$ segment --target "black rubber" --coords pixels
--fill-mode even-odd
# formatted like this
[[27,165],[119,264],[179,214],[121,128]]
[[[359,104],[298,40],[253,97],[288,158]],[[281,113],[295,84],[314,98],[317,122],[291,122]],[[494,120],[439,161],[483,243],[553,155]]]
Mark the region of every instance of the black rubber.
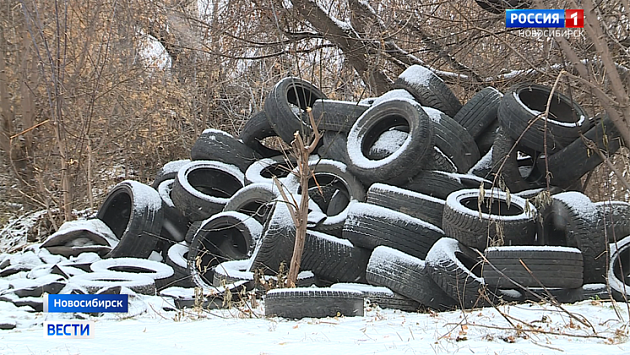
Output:
[[466,129],[471,136],[475,139],[479,138],[481,134],[485,132],[492,123],[497,120],[497,112],[499,104],[503,94],[493,87],[487,87],[476,93],[470,100],[469,99],[453,117],[453,119]]
[[[549,112],[549,117],[546,121],[547,137],[545,141],[545,120],[541,118],[536,119],[540,113],[545,112],[549,95],[551,91],[551,87],[528,83],[520,83],[511,87],[502,98],[498,111],[498,119],[505,132],[523,146],[539,152],[545,152],[549,155],[559,151],[579,137],[580,132],[586,132],[590,127],[590,121],[585,111],[575,102],[557,91],[554,93]],[[547,147],[546,152],[544,148],[545,142]]]
[[173,268],[174,272],[172,286],[187,287],[194,287],[195,285],[192,279],[189,271],[187,267],[187,259],[189,248],[188,243],[180,243],[172,245],[169,249],[165,258],[165,263]]
[[[315,229],[323,232],[332,231],[340,231],[343,227],[349,207],[349,203],[345,205],[342,209],[331,207],[332,197],[336,191],[344,195],[347,201],[365,201],[366,189],[356,177],[349,172],[345,164],[327,159],[314,160],[308,164],[313,176],[309,180],[309,195],[313,201],[315,201],[323,212],[327,215],[326,219],[317,225]],[[301,188],[299,183],[299,179],[296,174],[298,170],[294,170],[293,173],[288,175],[284,182],[288,186],[296,186],[299,193]]]
[[475,141],[477,144],[481,156],[485,155],[490,149],[493,146],[497,131],[500,126],[498,120],[493,121],[489,127],[476,138]]
[[[309,117],[305,110],[309,107],[312,107],[316,100],[327,98],[321,91],[310,83],[302,79],[293,77],[288,77],[279,81],[271,91],[265,100],[264,109],[270,124],[273,129],[285,142],[290,144],[294,139],[294,133],[298,132],[304,137],[308,137],[312,133],[310,123]],[[297,108],[298,113],[294,112],[292,105]]]
[[160,183],[157,190],[162,200],[162,206],[164,218],[163,224],[160,235],[165,238],[161,241],[166,242],[167,248],[175,242],[179,242],[183,241],[188,229],[190,222],[175,206],[171,198],[172,187],[174,183],[174,179],[169,179]]
[[130,257],[147,258],[154,249],[159,238],[163,223],[162,201],[158,192],[147,185],[135,181],[127,180],[118,184],[111,190],[97,213],[97,218],[101,220],[109,227],[119,240],[118,244],[105,257]]
[[319,148],[317,152],[319,156],[325,159],[329,159],[341,162],[347,165],[349,164],[350,160],[347,148],[347,137],[345,133],[337,132],[325,132],[322,136],[322,144]]
[[391,248],[383,246],[379,246],[373,251],[368,264],[366,273],[369,284],[384,286],[402,295],[414,300],[427,307],[438,310],[444,310],[453,308],[458,304],[438,286],[429,275],[426,269],[425,261]]
[[433,107],[443,112],[452,117],[462,108],[461,103],[450,89],[440,77],[427,68],[419,65],[413,65],[409,67],[398,77],[393,86],[396,89],[404,89],[413,95],[418,102],[424,106]]
[[[524,291],[522,291],[524,297],[523,301],[527,300],[536,302],[540,302],[542,300],[548,300],[552,298],[561,303],[573,303],[588,300],[596,300],[609,301],[613,299],[613,297],[609,291],[609,287],[605,284],[586,284],[580,287],[568,289],[564,288],[549,288],[545,289],[539,288],[528,288]],[[614,295],[617,292],[613,291]]]
[[[551,177],[551,183],[558,186],[566,187],[575,182],[580,180],[582,176],[591,171],[603,161],[598,153],[587,148],[582,138],[580,136],[560,151],[550,156],[547,163]],[[606,116],[605,118],[584,134],[584,138],[593,141],[599,149],[603,151],[605,155],[613,155],[623,144],[620,133],[610,118]],[[545,163],[543,159],[539,163],[539,171],[545,171]]]
[[467,130],[452,118],[440,111],[429,107],[422,107],[432,120],[435,134],[434,139],[435,146],[439,148],[456,166],[458,172],[466,172],[480,159],[480,153],[473,137],[469,134]]
[[436,242],[427,255],[425,266],[430,276],[442,290],[459,304],[463,308],[482,307],[488,305],[487,300],[480,294],[485,291],[485,285],[482,275],[482,262],[477,252],[454,239],[450,238],[443,238]]
[[271,317],[275,316],[294,319],[309,318],[320,318],[342,316],[364,316],[364,300],[363,293],[359,291],[339,290],[320,288],[304,288],[302,289],[276,289],[269,291],[266,295],[264,300],[266,317]]
[[263,157],[265,158],[280,155],[283,153],[278,150],[270,148],[262,144],[261,141],[266,138],[276,136],[276,134],[270,124],[266,114],[264,111],[260,111],[249,118],[243,127],[239,135],[239,137],[245,145],[251,148]]
[[553,240],[546,240],[544,244],[577,247],[582,253],[584,270],[583,271],[584,283],[605,283],[606,269],[606,241],[603,228],[597,226],[599,215],[597,208],[586,195],[578,192],[565,192],[552,196],[551,216],[550,221],[553,225]]
[[163,181],[171,179],[175,179],[180,168],[186,164],[190,163],[190,159],[171,161],[167,163],[161,168],[160,168],[156,174],[154,181],[151,186],[155,189],[159,188],[158,187]]
[[493,151],[493,147],[491,147],[489,151],[476,162],[475,165],[466,173],[485,179],[493,180],[493,175],[492,171],[493,169],[493,161],[492,157]]
[[[544,177],[544,169],[541,171],[538,164],[540,153],[532,151],[526,148],[523,154],[523,148],[514,142],[516,141],[505,133],[503,128],[500,127],[497,132],[492,150],[492,166],[494,174],[498,176],[512,192],[519,192],[525,190],[538,188],[546,185]],[[529,158],[518,158],[525,156]]]
[[278,187],[269,183],[252,183],[237,191],[226,204],[223,211],[236,211],[251,216],[256,219],[259,223],[263,224],[266,220],[269,214],[270,208],[274,200],[280,196],[280,193]]
[[217,129],[207,129],[198,137],[191,150],[191,160],[202,160],[217,161],[236,166],[243,172],[255,161],[261,158],[261,156],[245,144],[228,133]]
[[368,190],[366,196],[366,202],[372,204],[380,206],[404,213],[412,217],[422,220],[440,228],[442,224],[442,217],[445,201],[427,195],[404,189],[379,183],[374,183]]
[[598,213],[598,216],[596,224],[596,229],[605,233],[607,244],[613,243],[622,239],[629,235],[630,235],[630,203],[621,201],[602,201],[594,203]]
[[424,221],[399,212],[382,207],[365,203],[354,203],[350,208],[346,222],[343,229],[343,238],[350,240],[354,245],[370,249],[383,245],[391,247],[416,257],[424,259],[428,251],[437,240],[444,236],[444,232],[439,228]]
[[353,245],[348,240],[342,239],[329,235],[315,231],[307,231],[303,255],[300,270],[310,270],[320,279],[335,282],[366,282],[365,275],[366,268],[370,255],[370,251]]
[[[423,166],[433,146],[433,123],[420,105],[409,100],[399,99],[391,99],[370,107],[355,123],[348,135],[347,142],[347,151],[350,157],[348,168],[361,180],[367,184],[380,181],[387,181],[393,184],[400,183],[415,175]],[[385,159],[375,160],[367,159],[367,154],[374,143],[385,131],[398,126],[406,126],[409,133],[407,138],[401,147]]]
[[[489,264],[484,265],[483,276],[486,283],[491,287],[509,288],[520,287],[575,288],[583,286],[583,268],[582,255],[579,249],[563,247],[541,246],[524,246],[508,247],[494,247],[486,249],[485,256]],[[512,281],[519,283],[515,285]]]
[[322,131],[348,132],[358,117],[366,111],[371,106],[353,102],[321,99],[316,101],[315,101],[312,107],[312,114],[319,130]]
[[479,204],[481,198],[479,189],[462,189],[449,195],[446,201],[443,216],[442,226],[446,234],[468,246],[482,250],[489,246],[514,245],[533,245],[537,229],[535,220],[536,214],[536,209],[530,202],[512,194],[508,203],[508,194],[497,189],[487,190],[484,194],[483,202]]
[[628,236],[615,243],[611,243],[609,247],[610,249],[610,258],[607,275],[608,281],[612,290],[622,296],[621,299],[626,299],[630,298],[630,272],[630,236]]
[[188,255],[188,268],[194,282],[201,287],[212,285],[213,281],[213,267],[222,262],[228,260],[246,259],[251,255],[256,243],[262,232],[262,226],[252,217],[236,212],[221,212],[204,221],[194,235]]
[[449,173],[443,171],[427,170],[423,170],[404,185],[401,186],[406,189],[441,199],[446,199],[448,195],[455,191],[468,188],[478,188],[483,184],[485,188],[490,188],[492,184],[490,181],[480,178],[476,176],[467,174]]
[[193,161],[180,169],[171,192],[171,197],[174,204],[184,215],[192,221],[198,221],[206,219],[218,212],[222,211],[231,196],[244,186],[244,178],[243,174],[236,166],[230,165],[215,161]]
[[296,160],[292,157],[287,157],[283,155],[279,155],[273,157],[261,159],[251,164],[245,173],[245,180],[247,184],[264,182],[273,184],[273,177],[280,179],[287,177],[296,165]]
[[289,209],[285,203],[280,201],[276,201],[271,208],[270,214],[263,228],[262,236],[258,242],[252,256],[252,262],[248,271],[254,272],[260,269],[264,274],[271,275],[275,275],[279,272],[281,263],[285,265],[285,270],[287,270],[291,259],[295,242],[295,226],[291,217]]
[[369,303],[370,306],[377,306],[383,309],[397,309],[408,312],[418,312],[422,307],[420,303],[416,301],[397,293],[386,287],[355,283],[337,283],[330,286],[331,289],[340,290],[346,290],[359,291],[363,293],[364,297]]

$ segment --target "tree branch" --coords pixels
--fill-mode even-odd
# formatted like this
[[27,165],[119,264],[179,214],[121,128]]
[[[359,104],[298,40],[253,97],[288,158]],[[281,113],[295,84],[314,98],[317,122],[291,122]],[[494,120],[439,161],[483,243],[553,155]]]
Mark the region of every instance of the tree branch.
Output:
[[379,95],[387,91],[392,81],[382,71],[374,67],[367,62],[369,53],[368,46],[350,24],[338,20],[332,17],[313,0],[291,0],[294,7],[318,32],[323,34],[326,39],[335,44],[343,51],[348,61],[359,74],[363,80],[365,84],[375,90]]

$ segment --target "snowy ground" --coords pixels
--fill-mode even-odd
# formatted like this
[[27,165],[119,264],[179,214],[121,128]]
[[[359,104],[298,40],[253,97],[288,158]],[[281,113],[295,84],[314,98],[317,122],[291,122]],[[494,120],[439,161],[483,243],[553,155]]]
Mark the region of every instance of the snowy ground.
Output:
[[[259,303],[251,312],[237,309],[204,311],[200,313],[193,310],[175,311],[172,298],[140,295],[130,298],[130,313],[124,317],[119,314],[107,314],[100,317],[88,316],[95,324],[95,339],[53,339],[44,337],[42,322],[59,319],[72,319],[77,315],[63,314],[33,313],[29,306],[18,308],[11,303],[0,301],[0,323],[16,323],[16,329],[0,331],[0,354],[178,354],[191,352],[245,354],[439,354],[630,354],[628,322],[630,311],[624,303],[613,304],[608,302],[586,301],[573,305],[563,305],[564,310],[548,305],[523,304],[463,312],[459,311],[428,314],[411,313],[367,307],[364,317],[291,320],[264,317],[264,305]],[[6,252],[25,243],[25,233],[36,216],[25,216],[11,222],[1,230],[0,251]]]
[[623,303],[616,305],[623,320],[618,318],[611,303],[591,301],[565,306],[567,311],[584,320],[584,324],[570,318],[568,314],[552,306],[528,305],[503,306],[499,308],[517,328],[512,327],[496,309],[477,310],[464,313],[460,311],[431,314],[411,313],[367,307],[365,317],[348,317],[317,319],[289,320],[277,318],[264,318],[262,304],[251,313],[244,313],[236,309],[207,311],[200,314],[188,309],[185,313],[164,310],[171,302],[170,298],[140,296],[131,300],[130,311],[136,313],[146,309],[144,313],[124,320],[116,314],[90,318],[95,321],[95,339],[50,339],[43,336],[43,320],[70,319],[70,314],[29,313],[6,302],[0,302],[0,320],[10,320],[17,323],[15,330],[0,330],[0,354],[173,354],[193,352],[247,354],[411,354],[630,354],[630,346],[627,342],[628,328],[628,311]]

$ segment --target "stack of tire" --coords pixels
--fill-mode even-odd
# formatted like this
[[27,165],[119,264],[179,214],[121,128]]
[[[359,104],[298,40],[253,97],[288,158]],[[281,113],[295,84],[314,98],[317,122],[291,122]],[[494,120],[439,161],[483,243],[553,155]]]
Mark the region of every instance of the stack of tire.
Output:
[[[627,254],[625,214],[630,212],[625,203],[596,204],[579,192],[558,193],[538,209],[526,199],[537,194],[530,189],[545,186],[542,171],[551,171],[552,192],[568,188],[602,161],[597,154],[589,154],[581,133],[612,154],[619,145],[618,134],[607,118],[588,119],[579,106],[557,91],[549,98],[550,88],[528,83],[515,85],[504,95],[492,87],[481,90],[463,106],[444,82],[429,69],[414,65],[400,75],[391,91],[379,97],[355,102],[328,100],[320,90],[302,79],[289,77],[278,82],[266,97],[264,109],[247,120],[238,138],[217,129],[206,129],[191,149],[191,160],[171,161],[159,171],[151,187],[127,180],[112,189],[96,216],[109,226],[120,242],[107,256],[145,258],[157,251],[174,270],[172,285],[211,288],[241,280],[250,281],[249,287],[267,288],[253,281],[280,276],[287,270],[295,242],[295,225],[289,204],[299,203],[301,191],[295,161],[279,148],[264,145],[273,136],[290,145],[296,132],[306,137],[312,134],[311,116],[322,136],[316,152],[308,162],[313,172],[309,185],[307,231],[298,285],[318,287],[268,291],[265,302],[267,314],[296,318],[363,314],[364,297],[382,306],[409,309],[429,308],[440,310],[481,306],[502,300],[520,301],[551,296],[578,300],[602,291],[599,285],[610,269],[620,282],[616,290],[625,295],[625,268],[619,261]],[[606,245],[619,239],[611,255],[606,259]],[[499,190],[492,181],[497,177],[509,189]],[[566,165],[576,155],[580,161]]]

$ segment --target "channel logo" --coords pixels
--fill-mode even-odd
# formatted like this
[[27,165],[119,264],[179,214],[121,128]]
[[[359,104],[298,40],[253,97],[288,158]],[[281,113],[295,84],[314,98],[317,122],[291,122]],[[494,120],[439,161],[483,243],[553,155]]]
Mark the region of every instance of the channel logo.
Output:
[[508,9],[506,12],[506,28],[584,28],[584,9],[569,9],[565,10],[559,9],[546,9],[542,10],[524,9]]
[[48,338],[82,339],[94,339],[94,321],[65,320],[60,320],[58,321],[44,321],[43,337]]

